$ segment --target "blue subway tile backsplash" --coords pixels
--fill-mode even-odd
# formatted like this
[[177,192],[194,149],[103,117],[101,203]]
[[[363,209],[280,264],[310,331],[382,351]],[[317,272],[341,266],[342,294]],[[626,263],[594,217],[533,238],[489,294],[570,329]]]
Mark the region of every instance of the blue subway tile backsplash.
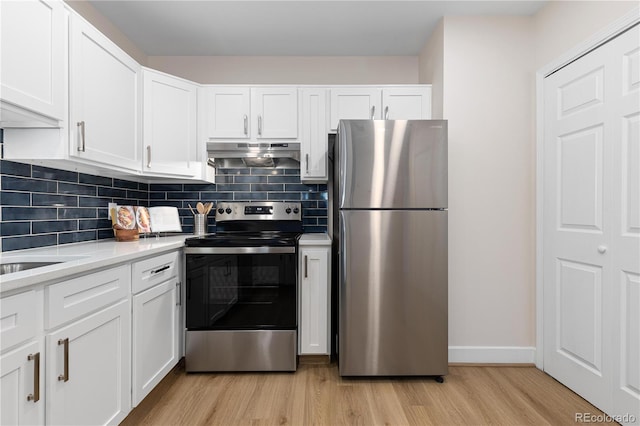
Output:
[[[304,232],[327,232],[327,185],[307,184],[301,183],[299,169],[278,169],[248,168],[246,169],[226,169],[218,170],[216,176],[216,184],[151,184],[149,188],[149,206],[161,206],[170,205],[178,208],[184,232],[193,232],[193,216],[188,205],[194,207],[197,202],[244,201],[274,200],[279,201],[299,201],[303,204]],[[213,214],[209,217],[208,226],[208,232],[215,232],[216,227]]]
[[[150,184],[81,173],[5,160],[0,160],[0,235],[2,251],[6,251],[112,238],[111,222],[108,218],[108,203],[113,202],[123,205],[164,206],[174,206],[178,208],[184,233],[193,232],[193,217],[188,205],[195,207],[197,202],[278,200],[301,202],[303,207],[303,224],[305,232],[327,232],[327,185],[301,183],[299,169],[269,169],[255,168],[218,170],[215,183],[166,183]],[[215,232],[215,221],[212,213],[209,219],[208,232]],[[0,128],[0,145],[4,133]]]
[[[148,185],[126,181],[4,160],[0,160],[0,203],[1,211],[0,232],[2,240],[2,251],[8,251],[109,238],[114,238],[107,210],[108,202],[114,202],[141,205],[148,205]],[[109,196],[103,196],[104,193],[114,194]]]

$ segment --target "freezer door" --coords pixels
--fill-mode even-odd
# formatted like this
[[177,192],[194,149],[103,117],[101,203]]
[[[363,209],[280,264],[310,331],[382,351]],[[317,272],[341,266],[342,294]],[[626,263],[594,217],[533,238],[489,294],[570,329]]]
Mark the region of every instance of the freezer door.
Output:
[[447,122],[443,120],[344,120],[340,121],[336,153],[337,174],[334,178],[337,184],[339,208],[367,209],[372,208],[447,208]]
[[447,373],[448,356],[447,307],[447,211],[396,211],[388,210],[366,211],[349,210],[340,212],[339,270],[338,274],[339,294],[339,339],[338,354],[340,375],[345,376],[376,376],[443,375]]

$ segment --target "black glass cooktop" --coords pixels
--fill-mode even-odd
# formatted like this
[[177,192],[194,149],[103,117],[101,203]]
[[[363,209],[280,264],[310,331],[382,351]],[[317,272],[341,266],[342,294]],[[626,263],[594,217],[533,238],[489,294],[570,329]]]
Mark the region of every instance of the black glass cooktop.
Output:
[[274,232],[268,231],[266,232],[248,232],[244,233],[236,232],[231,233],[221,232],[189,238],[185,240],[186,247],[255,247],[268,246],[272,247],[277,246],[295,246],[301,233],[281,232]]

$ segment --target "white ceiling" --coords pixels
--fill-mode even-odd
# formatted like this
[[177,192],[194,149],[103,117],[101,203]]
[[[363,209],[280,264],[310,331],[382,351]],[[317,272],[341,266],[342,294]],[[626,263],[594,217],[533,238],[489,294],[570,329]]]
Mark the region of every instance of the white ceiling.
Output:
[[282,56],[358,56],[417,55],[441,17],[448,15],[532,15],[547,2],[542,0],[530,1],[399,1],[344,1],[330,0],[274,1],[268,0],[250,1],[238,0],[232,1],[210,0],[206,1],[170,0],[89,0],[92,4],[114,24],[148,56],[195,55]]

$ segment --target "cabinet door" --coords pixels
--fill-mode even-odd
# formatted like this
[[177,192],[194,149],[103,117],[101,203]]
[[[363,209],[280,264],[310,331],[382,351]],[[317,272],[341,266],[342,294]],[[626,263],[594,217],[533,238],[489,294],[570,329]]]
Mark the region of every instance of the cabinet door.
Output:
[[327,93],[326,89],[304,89],[301,94],[302,96],[302,116],[301,159],[300,172],[302,181],[317,181],[326,182],[328,178],[327,171],[328,138],[327,124]]
[[66,39],[64,3],[60,1],[37,0],[25,0],[21,1],[0,1],[0,49],[1,79],[0,96],[2,100],[42,115],[55,119],[53,123],[64,118],[64,98],[66,90],[65,65],[65,47]]
[[0,357],[0,392],[2,396],[0,404],[0,425],[43,425],[45,412],[44,405],[44,359],[41,342],[37,341],[23,346]]
[[59,330],[47,335],[47,399],[46,414],[47,422],[51,424],[117,424],[125,418],[131,407],[131,367],[130,354],[131,316],[129,300],[127,299],[94,314],[90,315]]
[[248,139],[250,135],[250,89],[243,87],[209,87],[205,89],[207,134],[208,138],[213,138]]
[[144,125],[143,138],[144,151],[143,155],[144,161],[143,170],[145,174],[155,174],[185,176],[194,176],[198,170],[196,166],[197,154],[196,123],[196,85],[183,80],[166,74],[144,69],[144,86],[143,121]]
[[165,376],[178,363],[178,345],[179,337],[178,323],[179,319],[177,302],[179,289],[177,279],[173,278],[133,297],[133,388],[132,397],[134,406],[138,405],[144,398]]
[[108,167],[140,172],[142,164],[140,153],[141,130],[140,117],[141,74],[139,65],[107,38],[77,15],[72,14],[70,21],[70,156],[79,158],[92,163],[100,163]]
[[299,325],[300,332],[299,354],[330,354],[330,319],[329,312],[330,306],[329,265],[329,247],[323,248],[303,247],[301,251],[300,280],[300,318]]
[[330,122],[331,130],[336,130],[340,119],[377,119],[381,118],[381,90],[374,88],[356,88],[343,88],[331,89],[331,118]]
[[297,88],[257,88],[251,90],[252,95],[253,123],[253,128],[255,131],[253,135],[255,139],[298,139],[298,93]]
[[431,118],[431,87],[404,87],[402,88],[384,88],[382,92],[382,100],[383,104],[382,117],[384,119],[393,120],[398,119],[402,120],[427,119]]

